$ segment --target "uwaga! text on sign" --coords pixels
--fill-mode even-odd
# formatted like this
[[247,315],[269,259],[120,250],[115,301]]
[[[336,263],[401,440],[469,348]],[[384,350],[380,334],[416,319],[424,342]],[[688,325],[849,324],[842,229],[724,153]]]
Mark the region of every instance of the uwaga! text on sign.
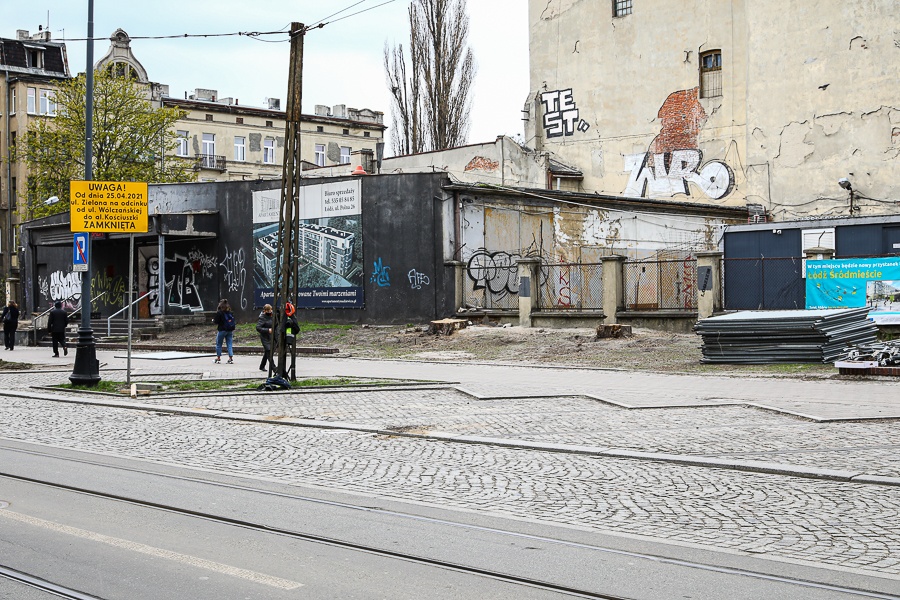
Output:
[[98,232],[143,233],[148,231],[148,183],[139,182],[70,181],[70,220],[72,232]]

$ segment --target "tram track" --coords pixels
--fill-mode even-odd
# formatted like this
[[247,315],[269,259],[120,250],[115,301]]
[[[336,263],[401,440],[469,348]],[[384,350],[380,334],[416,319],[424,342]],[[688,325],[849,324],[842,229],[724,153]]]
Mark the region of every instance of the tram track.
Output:
[[8,567],[0,564],[0,577],[68,600],[104,600],[104,599],[72,589]]
[[[0,451],[11,452],[64,461],[201,485],[322,505],[347,510],[366,512],[403,519],[505,536],[518,539],[628,557],[733,576],[750,578],[820,590],[842,593],[855,597],[885,600],[900,600],[900,596],[744,570],[565,540],[389,510],[282,492],[188,476],[162,473],[152,470],[121,466],[81,458],[63,457],[47,452],[0,446]],[[577,597],[613,600],[630,600],[625,597],[599,593],[516,575],[373,546],[274,526],[142,499],[0,471],[0,477],[172,513],[304,541],[416,563]],[[71,598],[94,598],[76,595]]]

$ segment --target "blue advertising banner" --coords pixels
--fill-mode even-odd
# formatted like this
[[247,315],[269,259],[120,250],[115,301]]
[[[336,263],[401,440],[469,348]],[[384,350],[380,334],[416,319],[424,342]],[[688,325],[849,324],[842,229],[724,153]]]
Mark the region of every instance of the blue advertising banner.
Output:
[[886,257],[882,258],[858,259],[810,260],[806,261],[806,309],[848,308],[871,307],[869,318],[880,324],[900,324],[900,257]]

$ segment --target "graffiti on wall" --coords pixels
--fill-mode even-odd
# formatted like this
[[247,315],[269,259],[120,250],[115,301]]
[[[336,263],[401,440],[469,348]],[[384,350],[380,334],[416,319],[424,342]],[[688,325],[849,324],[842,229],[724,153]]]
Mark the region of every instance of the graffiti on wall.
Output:
[[430,285],[430,278],[423,273],[419,272],[415,269],[413,269],[408,272],[408,279],[410,283],[412,289],[420,290],[424,286]]
[[225,274],[224,281],[229,292],[239,292],[241,308],[247,308],[247,300],[244,296],[244,287],[246,279],[246,274],[244,250],[242,248],[234,251],[228,251],[227,245],[224,260],[220,264],[225,270]]
[[691,195],[688,184],[693,183],[712,199],[720,199],[732,192],[734,185],[734,174],[728,165],[718,160],[709,161],[701,166],[702,151],[694,149],[682,149],[671,152],[652,154],[648,153],[625,156],[625,170],[630,172],[628,183],[624,192],[626,196],[647,197],[670,197],[680,194]]
[[195,247],[188,252],[188,258],[195,273],[199,274],[204,278],[211,279],[215,277],[217,267],[216,258],[203,252]]
[[190,310],[194,312],[203,310],[196,278],[196,274],[190,260],[185,256],[174,254],[172,258],[166,258],[165,274],[166,280],[165,284],[167,296],[167,305]]
[[54,271],[47,277],[39,277],[39,286],[41,295],[46,299],[48,304],[51,305],[56,301],[61,301],[69,307],[74,308],[80,305],[81,294],[82,276],[81,272],[72,272]]
[[389,275],[390,267],[384,265],[381,256],[373,264],[374,267],[370,282],[376,283],[380,287],[390,287],[390,277]]
[[541,92],[540,99],[543,109],[543,126],[547,138],[553,138],[574,135],[575,131],[586,132],[590,128],[589,124],[581,118],[573,96],[573,89],[569,89]]
[[660,124],[660,132],[651,143],[647,152],[624,156],[624,168],[630,175],[624,194],[629,196],[646,197],[670,197],[680,194],[691,195],[688,184],[693,183],[709,198],[720,199],[732,192],[734,185],[734,174],[728,165],[721,161],[713,160],[701,165],[703,156],[699,148],[700,133],[708,118],[699,98],[699,87],[674,92],[667,97],[657,114]]
[[[474,282],[473,289],[477,290],[482,289],[500,298],[510,295],[518,294],[519,288],[518,261],[524,258],[541,258],[543,262],[547,262],[547,257],[532,245],[527,248],[512,252],[500,251],[490,251],[482,247],[474,253],[468,261],[466,271],[468,277]],[[549,275],[545,268],[540,268],[540,284],[543,285]]]
[[157,256],[152,256],[147,259],[145,266],[147,273],[147,279],[149,311],[151,315],[160,315],[161,313],[159,294],[159,260]]
[[[91,292],[94,298],[99,302],[112,306],[117,306],[124,303],[127,290],[127,283],[124,277],[120,276],[111,276],[99,269],[92,278],[91,283]],[[102,294],[104,295],[98,298]]]

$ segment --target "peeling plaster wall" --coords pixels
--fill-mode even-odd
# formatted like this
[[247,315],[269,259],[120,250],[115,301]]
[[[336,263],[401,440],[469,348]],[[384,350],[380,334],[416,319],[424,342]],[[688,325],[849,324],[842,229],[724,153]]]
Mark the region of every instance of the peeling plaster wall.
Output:
[[[849,194],[837,186],[838,178],[849,177],[858,196],[861,215],[895,213],[900,209],[900,180],[896,176],[900,147],[900,3],[895,0],[822,1],[776,0],[718,2],[682,1],[635,3],[633,14],[613,19],[610,3],[581,0],[529,0],[531,91],[527,101],[526,144],[584,171],[582,191],[725,205],[760,204],[779,220],[818,215],[849,215]],[[690,100],[699,83],[699,54],[714,49],[722,51],[722,96]],[[725,191],[717,186],[731,171],[732,180]],[[717,179],[710,196],[710,178]]]
[[[900,4],[892,0],[869,0],[853,2],[826,0],[812,4],[796,1],[761,0],[748,15],[750,55],[765,56],[770,48],[778,48],[779,62],[752,60],[748,70],[748,119],[754,128],[748,148],[748,164],[765,166],[753,169],[760,174],[750,180],[750,193],[755,197],[768,199],[767,207],[780,221],[814,215],[849,215],[849,194],[837,185],[838,178],[849,177],[856,192],[872,199],[860,198],[861,215],[897,213],[897,205],[875,200],[900,201],[900,181],[897,177],[900,152],[900,27]],[[772,20],[772,13],[789,13],[791,18]]]
[[[636,3],[633,14],[613,19],[611,3],[580,0],[529,0],[531,92],[527,101],[526,144],[585,172],[581,191],[734,206],[744,206],[745,87],[742,75],[746,70],[746,27],[744,0],[725,3],[693,0],[647,4]],[[723,64],[723,95],[715,98],[697,98],[700,52],[721,49]],[[710,190],[711,177],[718,181]]]
[[539,256],[550,262],[596,262],[603,256],[618,254],[636,258],[649,256],[662,251],[680,251],[693,252],[716,249],[724,220],[700,216],[686,216],[661,213],[655,214],[601,207],[594,207],[497,197],[463,193],[461,197],[461,249],[458,260],[469,261],[474,254],[502,252],[514,256]]
[[382,174],[443,171],[448,172],[454,180],[470,183],[485,183],[518,187],[546,188],[546,176],[547,162],[546,157],[527,152],[513,140],[505,136],[499,136],[494,142],[475,144],[439,151],[383,159]]

